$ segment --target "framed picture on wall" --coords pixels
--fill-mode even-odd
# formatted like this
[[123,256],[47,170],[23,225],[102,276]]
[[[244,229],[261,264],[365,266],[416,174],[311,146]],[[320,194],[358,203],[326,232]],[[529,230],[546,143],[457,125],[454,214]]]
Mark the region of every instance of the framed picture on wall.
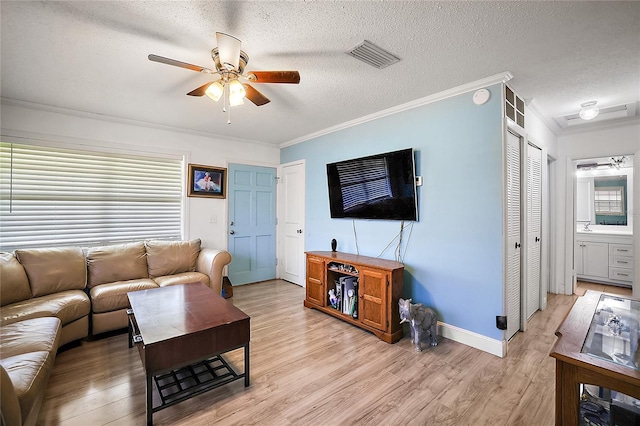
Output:
[[226,168],[213,167],[194,164],[188,164],[188,187],[187,196],[193,197],[226,198]]

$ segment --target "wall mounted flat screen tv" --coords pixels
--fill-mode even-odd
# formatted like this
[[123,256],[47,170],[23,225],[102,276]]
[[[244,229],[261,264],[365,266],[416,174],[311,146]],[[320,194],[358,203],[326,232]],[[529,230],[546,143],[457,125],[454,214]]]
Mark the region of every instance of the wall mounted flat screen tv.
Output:
[[382,219],[387,220],[417,220],[417,202],[414,157],[413,149],[407,149],[327,164],[327,170],[331,218],[337,218]]

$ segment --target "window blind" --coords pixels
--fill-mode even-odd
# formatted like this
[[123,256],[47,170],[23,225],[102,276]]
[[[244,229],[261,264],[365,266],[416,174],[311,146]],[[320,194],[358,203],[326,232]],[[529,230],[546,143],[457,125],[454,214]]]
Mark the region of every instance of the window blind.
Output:
[[623,201],[623,187],[597,187],[594,192],[595,212],[599,215],[622,215],[624,212]]
[[9,251],[19,248],[70,245],[92,246],[154,238],[177,239],[182,238],[182,186],[183,178],[181,158],[167,158],[64,149],[52,147],[0,142],[0,250]]

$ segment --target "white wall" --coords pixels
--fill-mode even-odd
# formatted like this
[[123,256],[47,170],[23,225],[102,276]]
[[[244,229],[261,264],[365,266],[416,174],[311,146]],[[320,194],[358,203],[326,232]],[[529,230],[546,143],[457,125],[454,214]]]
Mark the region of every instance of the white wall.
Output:
[[[558,137],[557,177],[555,184],[555,215],[557,220],[555,230],[556,259],[558,260],[555,277],[557,293],[572,294],[572,281],[573,231],[573,172],[572,161],[578,159],[625,155],[635,154],[640,148],[640,122],[636,120],[615,126],[609,126],[586,131],[573,131]],[[638,204],[640,199],[636,198],[633,214],[637,216]]]
[[[131,122],[110,117],[101,117],[84,113],[78,113],[50,108],[45,109],[36,109],[23,106],[3,103],[1,111],[1,133],[3,137],[23,138],[27,140],[40,140],[58,143],[71,143],[75,145],[88,145],[110,149],[119,149],[148,152],[153,151],[180,153],[185,155],[188,162],[205,165],[227,167],[227,163],[248,163],[276,167],[279,163],[279,148],[271,145],[246,141],[218,138],[212,135],[200,134]],[[187,218],[185,238],[201,238],[204,247],[227,248],[227,200],[200,198],[187,198],[186,208]],[[209,222],[213,216],[215,223]]]

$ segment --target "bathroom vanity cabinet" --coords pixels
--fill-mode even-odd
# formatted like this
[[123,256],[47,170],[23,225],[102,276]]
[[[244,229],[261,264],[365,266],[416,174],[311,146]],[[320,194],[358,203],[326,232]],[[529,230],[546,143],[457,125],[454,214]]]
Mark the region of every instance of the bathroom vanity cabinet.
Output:
[[624,286],[629,286],[633,285],[634,267],[634,252],[633,239],[632,235],[608,234],[600,232],[577,232],[574,250],[574,260],[577,279]]
[[609,273],[609,244],[604,242],[576,241],[576,273],[578,277],[586,278],[588,277],[602,279],[608,279]]

